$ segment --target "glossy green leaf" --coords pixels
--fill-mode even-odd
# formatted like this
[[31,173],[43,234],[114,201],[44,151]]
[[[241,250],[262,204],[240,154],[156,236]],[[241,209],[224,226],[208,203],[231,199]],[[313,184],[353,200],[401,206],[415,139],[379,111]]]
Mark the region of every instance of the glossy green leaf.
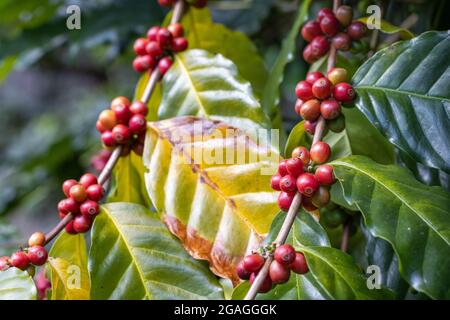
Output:
[[0,271],[0,300],[35,300],[37,293],[36,287],[32,279],[27,272],[16,268],[12,267],[5,271]]
[[191,258],[180,244],[160,221],[142,206],[128,203],[112,203],[102,206],[102,211],[95,220],[92,232],[92,242],[89,254],[89,268],[92,280],[92,288],[91,295],[93,299],[223,299],[223,291],[218,281],[204,264]]
[[90,296],[90,280],[87,265],[88,264],[86,244],[83,234],[71,235],[63,231],[58,237],[53,244],[49,254],[48,265],[51,271],[51,281],[52,285],[51,300],[89,300]]
[[[409,30],[405,28],[400,27],[393,25],[387,21],[383,20],[381,20],[380,27],[380,31],[388,34],[399,33],[401,39],[404,40],[408,40],[414,37],[414,34]],[[360,21],[364,23],[368,23],[369,17],[363,17],[358,19],[358,21]]]
[[343,187],[345,199],[350,203],[356,205],[363,214],[367,228],[374,236],[382,238],[389,242],[393,247],[398,256],[400,273],[416,290],[421,291],[434,298],[450,298],[450,224],[450,194],[439,187],[428,187],[415,180],[408,170],[392,165],[380,165],[367,158],[359,156],[354,156],[349,158],[337,160],[331,163],[334,168],[335,175]]
[[294,127],[291,131],[286,142],[285,147],[284,154],[285,158],[287,158],[291,157],[292,151],[298,146],[310,146],[310,145],[312,141],[312,136],[307,133],[304,128],[304,121],[302,121],[297,124]]
[[380,51],[362,65],[353,78],[354,85],[357,93],[356,105],[366,116],[390,141],[416,161],[430,167],[437,168],[449,173],[450,169],[450,103],[450,78],[448,53],[450,49],[449,32],[427,32],[409,41],[400,42]]

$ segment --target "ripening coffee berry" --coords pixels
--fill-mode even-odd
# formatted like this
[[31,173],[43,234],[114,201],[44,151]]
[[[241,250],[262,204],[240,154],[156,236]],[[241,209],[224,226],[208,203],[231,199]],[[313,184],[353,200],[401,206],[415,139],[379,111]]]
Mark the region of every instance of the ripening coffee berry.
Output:
[[300,99],[304,101],[310,100],[310,99],[314,98],[314,96],[312,92],[312,85],[306,81],[301,81],[297,83],[295,90],[296,96]]
[[311,64],[318,60],[320,57],[317,56],[313,54],[312,48],[311,44],[309,44],[304,48],[303,53],[303,58],[307,63]]
[[339,32],[340,28],[340,23],[335,16],[330,14],[331,15],[326,15],[321,19],[320,23],[320,27],[323,33],[330,37],[333,36]]
[[346,5],[342,5],[337,8],[335,15],[340,24],[345,27],[349,25],[351,22],[353,18],[353,11],[351,7]]
[[315,131],[317,125],[317,121],[305,121],[304,124],[305,131],[312,135],[316,132]]
[[319,188],[314,194],[311,199],[312,204],[316,207],[319,208],[321,208],[325,206],[329,203],[330,199],[330,193],[328,188],[324,186],[320,186]]
[[131,132],[135,134],[138,134],[145,131],[147,123],[146,122],[145,116],[144,116],[140,114],[136,114],[132,116],[128,123],[128,126]]
[[330,47],[330,45],[329,41],[326,37],[322,36],[317,36],[310,42],[311,48],[311,52],[312,56],[317,57],[321,57],[325,55],[328,51]]
[[351,49],[352,40],[348,34],[343,32],[341,32],[337,34],[332,38],[332,45],[338,50],[343,51],[347,51]]
[[187,49],[188,45],[188,41],[186,38],[180,37],[181,38],[177,38],[173,39],[171,47],[174,52],[181,52]]
[[295,195],[295,193],[293,192],[285,193],[287,192],[281,192],[278,197],[278,205],[280,209],[287,212],[289,209],[291,205]]
[[332,99],[327,99],[329,100],[324,100],[320,105],[320,113],[324,119],[329,120],[337,118],[341,113],[341,105],[336,100]]
[[134,70],[137,72],[141,73],[146,71],[149,69],[154,67],[155,61],[153,57],[149,55],[144,55],[146,56],[139,56],[134,59],[132,65]]
[[94,185],[90,185],[86,190],[87,195],[88,199],[92,200],[93,201],[100,201],[102,198],[104,194],[104,190],[102,186],[99,184],[92,184]]
[[127,97],[123,96],[116,96],[111,102],[111,106],[110,106],[113,111],[117,105],[123,105],[129,107],[130,103],[129,99]]
[[6,269],[8,267],[9,263],[9,257],[7,256],[3,256],[1,257],[0,258],[0,271],[2,271]]
[[358,40],[365,36],[365,35],[367,31],[367,26],[363,23],[359,21],[355,21],[348,26],[347,30],[347,34],[354,40]]
[[131,138],[131,133],[130,129],[126,126],[122,124],[118,124],[113,128],[112,132],[115,142],[119,144],[124,144],[129,142]]
[[324,77],[317,80],[316,80],[312,86],[312,92],[315,97],[322,100],[327,98],[331,95],[332,89],[332,83],[326,78]]
[[290,175],[286,175],[280,179],[280,187],[281,191],[288,192],[292,192],[296,190],[296,178]]
[[65,231],[69,234],[77,234],[77,230],[76,232],[73,226],[73,220],[69,222],[65,227]]
[[334,15],[332,9],[328,8],[321,8],[318,12],[317,16],[317,20],[320,22],[322,19],[328,15]]
[[[292,176],[294,178],[298,177],[298,176],[304,172],[304,165],[303,161],[300,158],[295,157],[288,159],[286,162],[286,168],[290,176]],[[292,191],[296,190],[295,189],[291,190]],[[295,186],[295,182],[294,180],[294,184]],[[285,191],[287,190],[282,190]]]
[[17,252],[16,252],[11,255],[10,262],[12,266],[18,268],[22,270],[26,270],[28,267],[30,263],[29,259],[27,255],[24,251],[19,251]]
[[302,107],[300,109],[300,114],[304,120],[310,121],[314,121],[317,120],[320,115],[320,109],[321,104],[319,100],[315,99],[310,99],[303,103]]
[[162,75],[163,75],[169,70],[173,63],[171,59],[169,57],[165,57],[161,59],[158,64],[158,68],[161,74]]
[[346,69],[342,68],[333,68],[327,73],[327,77],[333,85],[335,85],[339,83],[346,82],[348,79],[348,73]]
[[304,274],[308,272],[308,266],[305,257],[303,253],[297,252],[295,256],[295,259],[291,265],[290,264],[290,269],[294,272],[298,274]]
[[184,35],[184,31],[183,26],[179,23],[172,23],[174,24],[170,24],[167,29],[171,32],[173,37],[176,38],[182,37]]
[[283,160],[281,161],[280,162],[278,168],[278,173],[282,176],[284,176],[288,174],[287,167],[286,169],[286,164],[287,160]]
[[355,92],[353,88],[350,84],[343,82],[335,85],[333,91],[333,95],[336,100],[343,102],[350,102],[354,100],[355,96]]
[[321,78],[325,77],[324,76],[321,72],[316,71],[314,72],[308,72],[305,80],[312,85],[314,84],[314,82]]
[[69,213],[77,213],[79,210],[79,206],[77,202],[72,198],[69,197],[69,198],[63,200],[59,202],[58,207],[59,212],[65,215]]
[[310,156],[309,151],[306,147],[302,146],[298,146],[300,147],[296,147],[292,152],[292,157],[294,158],[298,158],[302,161],[304,165],[308,165],[310,161]]
[[325,185],[327,186],[332,185],[335,181],[335,179],[333,173],[333,167],[330,165],[325,164],[317,167],[315,174],[316,179],[321,185]]
[[290,277],[290,269],[286,266],[282,264],[275,260],[273,262],[272,260],[269,270],[269,274],[270,278],[274,284],[279,284],[284,283],[288,281]]
[[80,184],[86,188],[87,188],[90,186],[98,183],[97,178],[94,174],[88,173],[87,173],[80,177],[79,184]]
[[129,119],[131,118],[132,114],[128,106],[126,105],[120,104],[115,106],[111,109],[114,111],[116,118],[118,124],[128,124]]
[[264,264],[265,260],[264,259],[261,255],[254,253],[255,254],[247,255],[243,260],[243,266],[246,271],[251,272],[256,272],[260,270]]
[[[263,281],[258,291],[260,293],[265,293],[269,292],[272,288],[272,280],[271,280],[269,275],[267,275],[265,279]],[[255,273],[255,272],[251,274],[250,279],[250,284],[253,284],[254,280],[256,279],[257,273]]]
[[102,133],[101,137],[103,144],[107,147],[114,147],[116,144],[116,142],[113,135],[111,131],[104,131],[106,132]]
[[47,260],[48,256],[48,254],[45,248],[39,245],[35,245],[37,246],[33,246],[28,249],[28,257],[30,261],[33,265],[40,266],[44,264]]
[[106,127],[105,129],[99,120],[97,120],[96,125],[96,129],[101,133],[105,132],[106,131]]
[[302,107],[303,101],[301,99],[297,99],[295,105],[295,112],[299,115],[300,115],[301,105]]
[[238,264],[236,268],[236,271],[239,278],[243,280],[248,280],[250,278],[251,272],[247,271],[244,267],[242,259]]
[[174,4],[176,0],[158,0],[158,4],[161,6],[166,7],[170,7]]
[[278,191],[281,191],[280,185],[281,175],[277,173],[271,177],[271,188]]
[[138,38],[134,43],[134,44],[133,48],[136,54],[141,56],[147,54],[146,49],[146,47],[148,43],[148,39],[146,38]]
[[302,206],[305,210],[309,212],[313,212],[317,210],[318,209],[312,202],[311,198],[307,197],[303,197],[302,200]]
[[99,213],[100,209],[100,208],[97,202],[95,201],[89,200],[85,200],[80,206],[80,212],[81,214],[89,217],[93,217],[97,215]]
[[290,264],[294,261],[295,257],[295,253],[296,253],[294,249],[291,245],[287,244],[284,244],[277,247],[274,252],[274,259],[280,263],[281,264],[286,266]]
[[173,37],[170,31],[166,28],[160,28],[157,34],[157,35],[156,39],[162,48],[167,48],[171,45],[173,38]]
[[78,184],[71,187],[69,193],[71,198],[77,202],[83,202],[85,199],[86,201],[87,196],[85,187],[79,184]]
[[342,132],[345,128],[345,118],[344,114],[341,113],[341,115],[335,119],[327,121],[327,128],[336,133]]
[[146,49],[147,54],[155,58],[157,58],[163,54],[164,53],[163,49],[159,44],[159,43],[155,41],[151,41],[147,44]]
[[320,24],[316,21],[309,21],[302,27],[301,32],[301,34],[304,39],[308,42],[312,41],[314,37],[321,35],[322,35],[322,30],[321,32]]
[[304,173],[298,177],[296,183],[298,191],[307,197],[310,197],[316,192],[320,185],[313,175],[309,173]]
[[134,114],[140,114],[144,116],[146,116],[148,113],[148,109],[147,105],[143,102],[139,101],[136,101],[132,103],[129,109]]
[[75,180],[73,179],[69,179],[65,181],[64,182],[62,186],[63,193],[68,197],[70,196],[69,192],[71,187],[78,184],[79,183]]
[[35,246],[43,246],[45,242],[45,234],[41,232],[34,232],[30,237],[28,241],[28,244],[30,247]]
[[117,120],[116,119],[115,114],[112,110],[108,109],[109,110],[103,110],[100,114],[98,120],[101,124],[105,130],[110,130],[117,124]]
[[84,215],[77,215],[73,220],[73,229],[78,233],[82,233],[87,232],[90,228],[92,224],[92,218],[88,216]]
[[325,142],[321,141],[319,141],[312,145],[312,146],[310,150],[310,156],[312,161],[318,164],[326,163],[330,156],[331,152],[330,146]]

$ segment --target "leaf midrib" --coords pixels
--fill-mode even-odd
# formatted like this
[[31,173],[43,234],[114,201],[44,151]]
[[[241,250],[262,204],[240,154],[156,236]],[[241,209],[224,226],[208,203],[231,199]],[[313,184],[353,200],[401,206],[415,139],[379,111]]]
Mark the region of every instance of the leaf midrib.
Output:
[[431,100],[436,100],[441,102],[444,100],[450,102],[450,99],[446,97],[432,96],[428,95],[424,95],[409,91],[390,88],[380,86],[376,86],[365,85],[361,86],[355,86],[355,89],[363,89],[369,91],[374,91],[389,92],[394,94],[398,94],[403,95],[412,96],[424,99]]

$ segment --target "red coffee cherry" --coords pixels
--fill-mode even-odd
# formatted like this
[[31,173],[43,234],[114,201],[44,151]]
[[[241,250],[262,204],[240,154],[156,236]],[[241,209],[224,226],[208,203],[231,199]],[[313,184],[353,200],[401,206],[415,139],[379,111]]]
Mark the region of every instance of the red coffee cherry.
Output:
[[332,9],[328,8],[321,8],[318,12],[317,16],[317,20],[320,22],[322,19],[328,15],[334,15]]
[[311,199],[312,204],[316,207],[319,208],[321,208],[325,206],[329,203],[330,199],[330,193],[328,188],[324,186],[320,186],[319,188],[314,194]]
[[314,72],[308,72],[305,80],[312,85],[314,84],[314,82],[321,78],[325,77],[324,76],[321,72],[316,71]]
[[316,132],[315,131],[317,125],[317,121],[305,121],[304,124],[305,131],[312,135]]
[[295,192],[291,192],[287,193],[285,192],[281,192],[278,197],[278,205],[280,209],[287,212],[289,209],[291,205],[295,195]]
[[88,216],[84,215],[77,215],[73,220],[73,229],[78,233],[83,233],[87,232],[90,228],[92,224],[92,218]]
[[305,210],[309,212],[313,212],[317,210],[318,209],[312,202],[311,198],[305,196],[305,197],[302,198],[302,206]]
[[269,270],[269,274],[270,278],[274,284],[279,284],[284,283],[288,281],[290,277],[290,269],[286,266],[282,264],[275,260],[271,263]]
[[296,190],[296,178],[290,175],[286,175],[280,179],[280,189],[285,192],[292,192]]
[[155,63],[155,61],[153,57],[149,55],[143,55],[145,56],[140,56],[136,57],[133,61],[133,67],[135,71],[140,72],[140,73],[148,70],[154,67]]
[[277,173],[271,177],[271,188],[275,190],[279,191],[281,190],[280,185],[281,175]]
[[340,24],[345,27],[349,25],[351,22],[353,18],[353,11],[351,7],[346,5],[342,5],[341,7],[340,5],[336,11],[335,15]]
[[172,23],[174,24],[170,24],[167,29],[170,31],[174,39],[175,38],[183,37],[184,33],[184,31],[183,26],[179,23]]
[[139,156],[142,156],[143,154],[144,148],[144,144],[142,143],[134,143],[131,148],[133,152]]
[[193,4],[192,5],[196,8],[200,9],[206,7],[207,3],[207,0],[194,0]]
[[90,186],[98,183],[97,178],[94,174],[88,173],[87,173],[80,177],[79,184],[80,184],[86,188],[87,188]]
[[355,21],[349,25],[347,29],[347,32],[350,37],[354,40],[358,40],[365,36],[365,35],[367,31],[367,26],[363,23],[359,21]]
[[85,187],[79,184],[72,186],[69,191],[70,197],[71,198],[77,202],[84,202],[82,201],[86,200],[87,196]]
[[303,58],[307,63],[311,64],[318,60],[319,56],[316,56],[313,52],[311,44],[309,44],[304,48],[303,53]]
[[322,33],[319,22],[314,21],[308,21],[302,28],[301,30],[301,34],[304,39],[308,42],[312,41],[314,37],[321,35],[322,35]]
[[104,129],[107,130],[111,130],[117,123],[116,116],[115,118],[115,113],[111,110],[107,109],[109,110],[103,110],[100,114],[98,120],[101,124]]
[[99,120],[97,120],[96,125],[96,129],[101,133],[105,132],[106,131],[106,127],[105,129]]
[[328,186],[334,184],[335,180],[333,173],[333,167],[330,165],[325,164],[317,167],[315,174],[316,179],[321,185],[325,185]]
[[313,85],[312,86],[312,92],[316,98],[320,99],[322,100],[327,98],[331,95],[332,89],[332,85],[330,81],[326,78],[324,77],[315,81]]
[[16,252],[11,255],[10,262],[12,266],[18,268],[22,270],[26,270],[28,267],[30,263],[29,259],[27,255],[24,251],[19,251],[17,252]]
[[343,102],[350,102],[354,100],[356,94],[353,88],[350,84],[343,82],[336,84],[333,90],[333,95],[336,100]]
[[287,244],[283,244],[275,249],[274,254],[274,259],[277,261],[281,264],[286,266],[290,264],[294,261],[295,257],[295,253],[296,253],[294,249],[291,245]]
[[158,68],[161,74],[162,75],[163,75],[169,70],[173,63],[171,59],[169,57],[165,57],[161,59],[158,64]]
[[144,38],[138,38],[134,43],[133,49],[137,55],[142,56],[146,54],[147,54],[146,49],[146,47],[148,43],[148,39]]
[[135,134],[138,134],[145,131],[147,123],[146,122],[145,116],[144,116],[140,114],[134,114],[129,121],[128,126],[131,132]]
[[[260,293],[265,293],[269,292],[272,288],[272,280],[271,280],[269,275],[267,275],[265,279],[263,281],[258,291]],[[253,283],[257,275],[257,273],[252,273],[250,277],[250,284],[254,284]]]
[[100,209],[100,208],[97,202],[95,201],[89,200],[85,200],[80,206],[80,212],[81,214],[89,217],[93,217],[97,215],[99,213]]
[[158,4],[161,6],[166,7],[170,7],[174,5],[172,4],[174,4],[176,0],[158,0]]
[[125,144],[129,142],[131,138],[131,133],[130,129],[126,126],[122,124],[118,124],[113,128],[112,132],[115,142],[119,144]]
[[300,99],[297,99],[295,105],[295,111],[298,115],[302,115],[300,113],[301,107],[303,103],[304,102]]
[[320,106],[320,112],[321,114],[324,119],[329,120],[337,118],[341,113],[341,105],[335,100],[333,99],[323,100]]
[[147,32],[147,37],[149,41],[157,41],[157,35],[160,29],[160,27],[158,26],[152,26]]
[[[300,158],[294,157],[289,159],[286,162],[286,168],[290,176],[292,176],[292,178],[295,178],[304,172],[304,165],[303,161]],[[296,190],[295,189],[291,190],[292,191]],[[295,182],[294,180],[294,184],[295,186]],[[282,190],[285,191],[287,190]]]
[[104,194],[104,190],[102,186],[99,184],[92,184],[94,185],[90,185],[86,190],[87,195],[88,199],[92,200],[93,201],[100,201],[102,198]]
[[157,58],[162,55],[163,55],[164,52],[162,47],[160,46],[158,42],[154,41],[151,41],[147,44],[146,49],[147,54],[155,58]]
[[65,231],[69,234],[77,234],[77,230],[76,232],[73,226],[73,220],[69,222],[65,227]]
[[320,27],[323,33],[331,37],[338,33],[340,29],[340,23],[334,15],[328,14],[323,17],[320,22]]
[[156,40],[162,48],[166,48],[170,47],[171,44],[173,39],[172,33],[166,28],[160,28],[157,34]]
[[65,181],[64,182],[62,186],[63,193],[68,197],[70,196],[69,192],[71,187],[78,184],[79,183],[75,180],[73,179],[69,179]]
[[294,158],[298,158],[302,161],[304,165],[308,165],[310,161],[310,156],[309,151],[306,147],[302,146],[298,146],[300,147],[296,147],[292,152],[292,157]]
[[311,160],[318,164],[321,164],[327,162],[331,154],[331,150],[329,145],[325,142],[321,141],[319,141],[312,145],[310,152]]
[[311,48],[311,54],[315,57],[321,57],[325,55],[328,51],[330,47],[330,45],[329,41],[326,37],[322,36],[317,36],[310,42]]
[[278,173],[282,176],[284,176],[288,174],[287,167],[286,169],[286,164],[287,160],[283,160],[281,161],[280,162],[278,168]]
[[236,268],[236,271],[239,278],[243,280],[248,280],[250,278],[251,272],[249,272],[245,269],[243,264],[243,260],[239,262]]
[[46,238],[44,233],[40,232],[35,232],[29,237],[28,244],[30,247],[35,246],[42,246],[45,244],[45,240]]
[[310,197],[316,192],[320,185],[313,175],[309,173],[304,173],[298,177],[296,183],[298,191],[307,197]]
[[7,256],[4,256],[0,257],[0,271],[2,271],[6,269],[9,264],[9,257]]
[[118,105],[123,105],[128,107],[130,106],[130,102],[128,98],[123,96],[117,96],[119,97],[115,97],[111,102],[111,106],[110,106],[113,111]]
[[180,52],[185,51],[188,47],[188,40],[185,38],[181,37],[179,38],[175,38],[172,43],[171,47],[174,52]]
[[297,252],[295,256],[295,259],[291,265],[290,264],[290,269],[294,272],[298,274],[304,274],[308,272],[308,266],[305,257],[303,253]]
[[116,144],[116,142],[113,135],[111,131],[104,131],[106,132],[102,133],[101,137],[103,144],[107,147],[114,147]]
[[132,103],[129,109],[134,114],[142,114],[140,115],[146,116],[148,113],[148,108],[146,104],[140,101],[136,101]]
[[350,37],[347,33],[339,32],[341,33],[336,34],[332,39],[332,44],[337,50],[346,51],[350,50],[351,48],[352,41]]
[[129,119],[131,118],[132,114],[128,106],[129,105],[120,104],[118,104],[111,108],[114,111],[116,118],[118,124],[128,124]]
[[310,99],[314,98],[314,96],[312,92],[312,85],[306,81],[301,81],[297,83],[295,90],[296,96],[300,99],[304,101],[310,100]]
[[48,254],[45,248],[39,245],[35,245],[37,246],[30,247],[28,250],[28,257],[30,261],[33,265],[40,266],[44,264],[47,260],[48,256]]
[[329,70],[327,74],[327,77],[333,85],[335,85],[339,83],[346,82],[348,79],[348,74],[346,69],[342,68],[333,68]]
[[58,211],[64,215],[65,215],[69,213],[74,213],[74,214],[78,213],[79,209],[79,206],[77,202],[72,198],[66,198],[68,199],[61,200],[58,205]]
[[303,104],[300,110],[300,114],[303,118],[304,119],[308,121],[313,121],[317,120],[320,115],[320,108],[321,104],[319,100],[315,99],[311,99],[303,103]]
[[251,272],[256,272],[260,270],[264,264],[265,261],[263,257],[258,254],[254,253],[255,254],[247,255],[243,260],[243,266],[246,271]]

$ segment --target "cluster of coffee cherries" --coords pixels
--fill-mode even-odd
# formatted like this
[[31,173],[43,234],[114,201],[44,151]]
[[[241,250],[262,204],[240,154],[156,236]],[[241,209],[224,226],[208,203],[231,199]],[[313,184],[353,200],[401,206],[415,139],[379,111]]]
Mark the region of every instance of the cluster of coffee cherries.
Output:
[[101,134],[102,141],[105,148],[113,148],[117,146],[122,146],[122,156],[128,155],[131,150],[138,155],[142,155],[144,146],[146,126],[146,116],[148,112],[148,108],[145,103],[138,101],[131,103],[127,97],[119,96],[112,100],[110,109],[103,110],[100,114],[96,124],[96,128]]
[[66,225],[65,229],[67,233],[74,234],[87,232],[91,227],[94,219],[100,210],[99,202],[102,198],[104,194],[104,189],[98,182],[97,178],[94,174],[86,173],[77,181],[74,179],[70,179],[65,181],[62,186],[62,190],[66,197],[58,203],[58,210],[60,218],[63,219],[67,214],[72,213],[74,216],[72,220]]
[[367,28],[365,24],[359,21],[352,21],[353,17],[353,12],[351,7],[343,5],[339,7],[335,14],[330,8],[322,8],[318,13],[317,20],[309,21],[302,27],[301,32],[302,37],[309,43],[305,48],[303,52],[303,57],[308,63],[312,63],[316,61],[321,57],[327,54],[330,48],[330,42],[337,50],[346,51],[350,50],[353,40],[359,40],[366,34]]
[[41,266],[47,261],[48,255],[47,251],[44,247],[46,238],[44,234],[40,232],[36,232],[31,235],[28,241],[28,247],[20,250],[12,254],[11,257],[6,256],[0,257],[0,271],[4,270],[11,266],[18,268],[25,271],[26,270],[32,275],[34,275],[34,266]]
[[[289,280],[291,271],[292,271],[298,274],[304,274],[308,272],[308,265],[302,252],[296,252],[292,246],[288,244],[284,244],[277,247],[273,252],[274,258],[270,265],[269,272],[259,289],[259,293],[265,293],[269,291],[273,288],[273,285],[285,283]],[[238,265],[236,270],[240,279],[245,280],[249,280],[252,285],[256,277],[265,262],[264,254],[254,253],[245,257]]]
[[133,67],[136,72],[144,72],[148,70],[152,71],[157,66],[161,75],[164,75],[171,66],[173,62],[172,57],[172,52],[181,52],[187,49],[188,45],[188,40],[183,37],[184,33],[182,25],[178,23],[170,24],[167,28],[156,26],[152,27],[148,30],[146,38],[138,38],[134,44],[134,50],[137,56],[133,61]]
[[341,117],[341,105],[349,103],[353,101],[355,97],[355,92],[352,86],[346,82],[348,77],[346,69],[342,68],[332,68],[325,77],[321,72],[316,71],[307,73],[306,80],[300,81],[296,86],[295,91],[297,99],[295,106],[295,110],[305,121],[305,129],[309,134],[314,134],[318,119],[321,115],[327,122],[327,128],[335,132],[341,132],[345,127],[345,121],[343,115]]
[[[207,0],[186,0],[186,2],[193,6],[197,8],[204,8],[207,4]],[[158,0],[158,4],[161,6],[166,7],[170,7],[174,5],[177,1],[178,0]]]
[[278,204],[281,210],[288,211],[291,205],[297,191],[303,195],[302,200],[302,206],[308,211],[314,211],[328,204],[330,199],[329,186],[335,182],[332,166],[325,164],[328,160],[331,154],[331,150],[327,142],[319,141],[312,145],[310,150],[303,146],[297,147],[292,151],[292,158],[282,160],[279,164],[278,171],[271,179],[271,186],[274,190],[281,191],[278,198]]

